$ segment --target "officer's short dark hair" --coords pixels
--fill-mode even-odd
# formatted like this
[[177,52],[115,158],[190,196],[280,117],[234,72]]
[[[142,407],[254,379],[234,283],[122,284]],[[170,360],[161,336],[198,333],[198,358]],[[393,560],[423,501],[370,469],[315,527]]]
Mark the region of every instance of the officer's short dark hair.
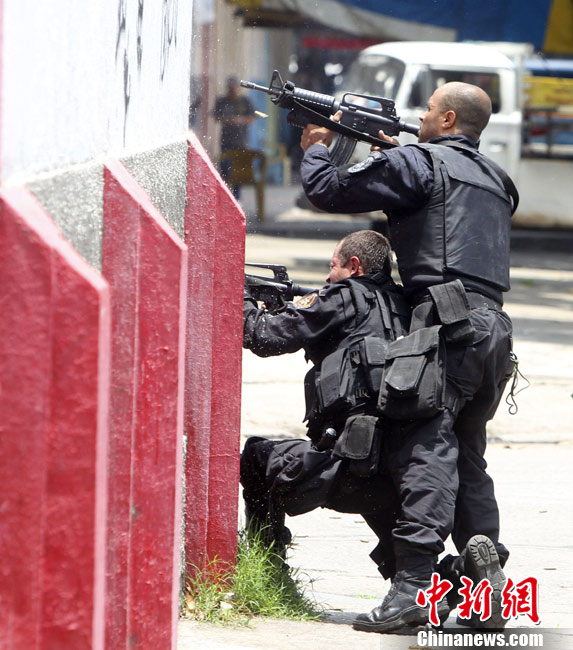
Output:
[[388,275],[391,275],[392,266],[391,257],[391,249],[388,239],[378,232],[370,230],[361,230],[350,234],[345,237],[339,242],[337,255],[342,265],[347,264],[351,257],[355,256],[359,259],[363,267],[364,273],[372,273],[376,271],[381,271]]

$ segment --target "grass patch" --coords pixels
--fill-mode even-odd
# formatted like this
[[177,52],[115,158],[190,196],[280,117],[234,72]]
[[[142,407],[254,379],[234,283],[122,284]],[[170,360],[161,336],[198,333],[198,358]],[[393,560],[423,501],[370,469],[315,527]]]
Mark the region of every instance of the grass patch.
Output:
[[299,620],[319,620],[322,614],[317,605],[304,594],[305,583],[311,584],[310,580],[303,580],[298,572],[285,564],[281,556],[262,542],[261,535],[239,531],[237,565],[229,569],[216,559],[201,570],[195,569],[194,575],[188,579],[184,609],[187,616],[196,620],[246,625],[253,616]]

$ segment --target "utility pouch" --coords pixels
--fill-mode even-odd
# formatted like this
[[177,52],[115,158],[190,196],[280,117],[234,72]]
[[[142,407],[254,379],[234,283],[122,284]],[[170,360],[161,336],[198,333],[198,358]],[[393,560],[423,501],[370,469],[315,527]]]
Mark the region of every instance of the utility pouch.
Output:
[[376,416],[364,415],[350,416],[346,421],[344,429],[334,446],[333,455],[350,460],[349,469],[353,475],[366,477],[377,473],[379,464],[380,456],[382,432],[378,425],[380,418]]
[[347,348],[342,348],[325,357],[320,366],[320,371],[316,376],[316,388],[319,411],[324,414],[343,408],[347,408],[353,404],[352,386],[353,380],[353,373]]
[[361,357],[362,361],[361,365],[364,371],[366,386],[369,395],[376,396],[380,389],[384,364],[386,356],[386,350],[388,346],[388,342],[384,339],[377,337],[365,337],[361,342]]
[[442,335],[446,342],[455,343],[460,343],[471,340],[475,333],[475,329],[470,319],[470,305],[462,282],[459,279],[448,283],[433,286],[428,288],[438,314],[439,319],[443,326]]
[[316,415],[318,406],[317,403],[317,396],[316,387],[317,381],[316,376],[317,372],[314,366],[306,373],[304,380],[304,386],[305,402],[306,412],[303,421],[308,421]]
[[444,410],[445,394],[445,370],[444,347],[440,336],[441,324],[420,329],[391,343],[388,347],[378,402],[379,411],[388,418],[401,420],[429,418]]

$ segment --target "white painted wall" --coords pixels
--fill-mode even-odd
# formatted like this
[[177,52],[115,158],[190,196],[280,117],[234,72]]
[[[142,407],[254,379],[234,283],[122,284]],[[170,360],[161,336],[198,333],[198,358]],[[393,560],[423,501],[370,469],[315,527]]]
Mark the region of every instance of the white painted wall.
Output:
[[187,130],[193,0],[48,0],[4,0],[2,107],[2,179],[4,183],[21,182],[43,172],[50,172],[65,166],[93,160],[109,153],[118,155],[127,151],[142,151],[183,136]]

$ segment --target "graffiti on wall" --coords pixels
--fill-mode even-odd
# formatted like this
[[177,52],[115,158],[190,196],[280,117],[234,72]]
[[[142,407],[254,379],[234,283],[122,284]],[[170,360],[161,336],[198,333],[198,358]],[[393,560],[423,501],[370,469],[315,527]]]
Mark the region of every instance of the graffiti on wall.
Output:
[[[135,74],[141,77],[143,65],[144,39],[144,16],[145,0],[137,0],[137,11],[130,12],[129,0],[119,0],[118,4],[116,30],[115,57],[116,65],[122,70],[123,86],[123,133],[124,145],[126,138],[126,130]],[[163,83],[168,65],[170,54],[177,46],[177,34],[178,0],[162,0],[160,21],[151,14],[156,5],[149,7],[145,15],[149,15],[149,24],[160,25],[160,33],[155,29],[155,34],[159,39],[159,82]],[[145,36],[150,37],[151,32],[148,27]],[[131,43],[136,43],[134,48]]]
[[143,49],[142,46],[142,34],[143,16],[144,0],[138,0],[137,27],[137,56],[138,70],[141,70],[142,56]]
[[171,49],[175,48],[177,43],[177,26],[178,0],[163,0],[162,13],[161,55],[160,74],[161,81],[163,80],[169,56]]
[[17,177],[26,178],[61,167],[85,162],[111,151],[140,151],[180,137],[188,130],[189,92],[193,22],[193,2],[178,0],[111,0],[79,3],[74,0],[55,0],[45,3],[28,0],[9,0],[10,11],[4,16],[5,24],[2,43],[2,139],[1,164],[4,182]]
[[127,15],[126,0],[119,0],[118,7],[117,33],[115,55],[116,62],[121,61],[121,65],[123,69],[123,110],[124,114],[123,127],[123,139],[125,144],[127,117],[130,100],[130,87],[131,83],[128,50]]

